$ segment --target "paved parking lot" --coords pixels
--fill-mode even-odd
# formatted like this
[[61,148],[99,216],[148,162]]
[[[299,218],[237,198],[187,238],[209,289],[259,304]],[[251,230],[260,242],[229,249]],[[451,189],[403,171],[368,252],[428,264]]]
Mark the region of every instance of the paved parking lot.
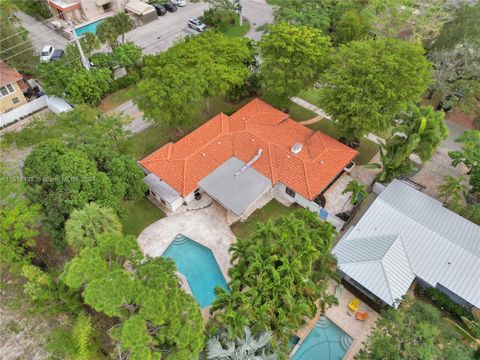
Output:
[[188,35],[196,35],[198,32],[187,27],[187,19],[201,16],[209,4],[201,2],[197,3],[188,2],[187,6],[178,8],[176,12],[172,13],[168,12],[154,21],[139,27],[126,34],[126,39],[133,42],[137,45],[142,48],[144,55],[154,54],[166,50],[178,39]]

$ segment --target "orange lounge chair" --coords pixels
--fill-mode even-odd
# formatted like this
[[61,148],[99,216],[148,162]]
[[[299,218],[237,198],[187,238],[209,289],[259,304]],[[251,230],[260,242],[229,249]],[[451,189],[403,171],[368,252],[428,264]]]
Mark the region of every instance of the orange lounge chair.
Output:
[[360,300],[358,299],[354,299],[349,303],[348,307],[352,312],[356,312],[357,311],[360,304]]
[[365,320],[368,318],[368,313],[366,312],[356,312],[356,319],[360,321],[364,321]]

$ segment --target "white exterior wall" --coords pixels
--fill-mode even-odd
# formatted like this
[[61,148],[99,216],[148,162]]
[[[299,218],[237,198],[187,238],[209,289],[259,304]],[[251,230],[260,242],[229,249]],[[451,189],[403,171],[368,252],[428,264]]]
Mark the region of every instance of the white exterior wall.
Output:
[[305,208],[307,208],[313,212],[316,212],[318,215],[319,209],[320,211],[320,206],[314,202],[307,199],[297,193],[295,193],[295,197],[291,197],[290,195],[286,193],[286,185],[280,182],[275,185],[274,190],[276,190],[283,195],[283,198],[289,200],[293,203],[294,202]]
[[102,6],[98,6],[96,0],[80,0],[81,9],[83,13],[88,20],[92,20],[100,18],[104,15],[112,12],[112,11],[116,13],[124,11],[127,0],[111,0],[110,2],[111,6],[111,10],[105,11]]

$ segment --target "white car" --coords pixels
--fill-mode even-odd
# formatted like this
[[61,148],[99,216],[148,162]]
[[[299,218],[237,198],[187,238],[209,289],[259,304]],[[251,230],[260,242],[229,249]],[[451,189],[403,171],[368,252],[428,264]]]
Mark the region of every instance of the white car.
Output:
[[45,45],[47,46],[44,46],[41,53],[40,60],[42,62],[49,62],[55,50],[55,48],[54,47],[50,45]]
[[192,18],[194,19],[188,19],[187,23],[188,27],[196,30],[200,32],[204,31],[206,29],[206,25],[203,22],[196,18]]
[[187,4],[186,0],[171,0],[171,2],[177,6],[182,7],[186,6]]

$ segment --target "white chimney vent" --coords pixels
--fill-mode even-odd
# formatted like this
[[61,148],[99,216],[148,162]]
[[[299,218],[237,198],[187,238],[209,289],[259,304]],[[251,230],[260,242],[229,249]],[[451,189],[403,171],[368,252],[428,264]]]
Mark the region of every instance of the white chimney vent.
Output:
[[302,148],[302,144],[300,143],[295,143],[291,148],[291,152],[296,155],[297,154],[301,152]]

